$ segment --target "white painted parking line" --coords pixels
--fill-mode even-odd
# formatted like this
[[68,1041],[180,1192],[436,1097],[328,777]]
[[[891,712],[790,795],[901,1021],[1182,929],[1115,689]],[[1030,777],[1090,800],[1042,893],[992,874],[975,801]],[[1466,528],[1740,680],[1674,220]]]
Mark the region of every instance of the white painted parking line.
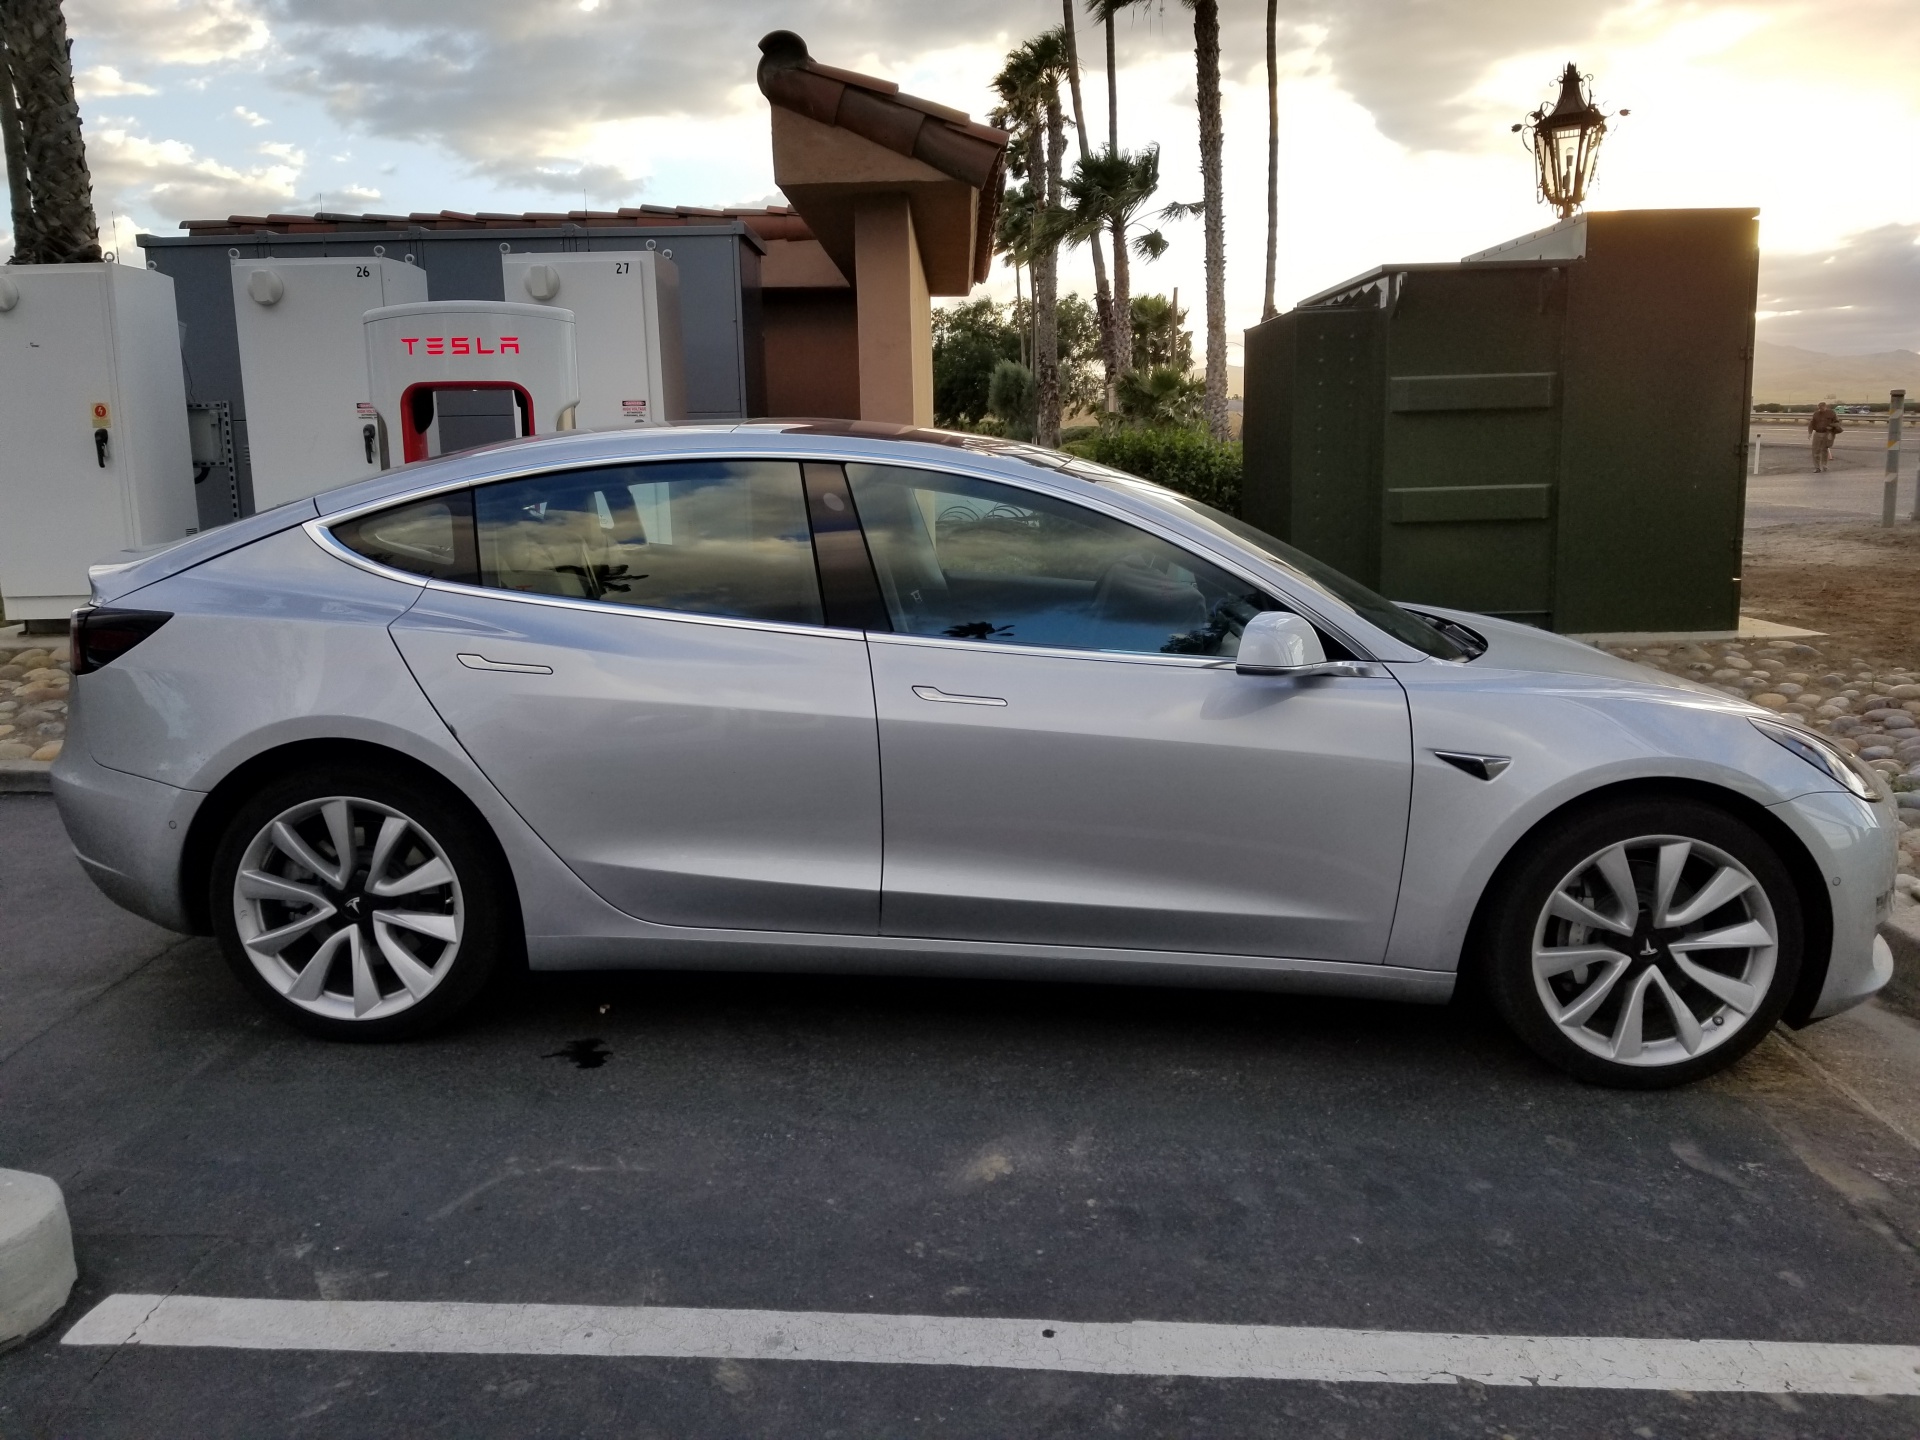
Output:
[[1000,1368],[1102,1374],[1404,1384],[1448,1384],[1470,1379],[1486,1385],[1737,1392],[1920,1395],[1920,1346],[1744,1341],[1481,1335],[1143,1321],[1108,1323],[824,1312],[440,1302],[316,1301],[118,1294],[101,1302],[64,1336],[64,1345],[209,1347],[230,1349],[772,1360]]

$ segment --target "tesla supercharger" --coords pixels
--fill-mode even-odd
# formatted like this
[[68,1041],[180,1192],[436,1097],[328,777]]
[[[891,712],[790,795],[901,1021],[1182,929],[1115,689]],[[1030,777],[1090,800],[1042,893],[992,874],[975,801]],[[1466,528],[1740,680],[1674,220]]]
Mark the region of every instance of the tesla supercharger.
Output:
[[601,430],[686,419],[679,277],[670,251],[652,250],[554,253],[512,253],[502,249],[503,294],[510,299],[572,310],[581,385],[577,428]]
[[0,267],[0,593],[8,621],[62,620],[89,598],[88,566],[121,551],[178,540],[198,527],[174,282],[156,271],[103,262]]
[[378,473],[382,468],[377,425],[370,414],[363,316],[370,310],[429,299],[426,272],[405,261],[380,255],[296,260],[238,258],[230,266],[242,374],[246,427],[255,509],[262,510]]
[[579,396],[574,314],[566,309],[510,302],[448,301],[384,307],[365,313],[363,327],[372,416],[387,464],[405,463],[497,440],[574,428]]

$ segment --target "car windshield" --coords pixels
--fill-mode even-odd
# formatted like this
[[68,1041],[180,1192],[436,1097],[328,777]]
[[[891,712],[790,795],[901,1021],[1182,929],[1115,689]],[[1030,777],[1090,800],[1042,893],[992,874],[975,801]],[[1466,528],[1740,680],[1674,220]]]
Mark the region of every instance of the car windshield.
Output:
[[1020,458],[1100,484],[1117,485],[1162,508],[1173,509],[1221,531],[1295,576],[1299,581],[1349,609],[1380,630],[1427,655],[1448,660],[1470,659],[1474,653],[1426,620],[1397,605],[1323,562],[1238,518],[1186,496],[1119,470],[1056,453],[1020,446]]

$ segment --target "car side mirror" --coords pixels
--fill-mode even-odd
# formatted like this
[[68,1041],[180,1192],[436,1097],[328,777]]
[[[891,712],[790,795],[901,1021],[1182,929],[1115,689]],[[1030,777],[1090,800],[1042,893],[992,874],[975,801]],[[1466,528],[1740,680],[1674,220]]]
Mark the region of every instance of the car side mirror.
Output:
[[1237,673],[1251,675],[1283,674],[1325,664],[1327,659],[1321,639],[1310,622],[1298,615],[1279,611],[1262,611],[1252,616],[1245,625],[1240,639],[1236,667]]

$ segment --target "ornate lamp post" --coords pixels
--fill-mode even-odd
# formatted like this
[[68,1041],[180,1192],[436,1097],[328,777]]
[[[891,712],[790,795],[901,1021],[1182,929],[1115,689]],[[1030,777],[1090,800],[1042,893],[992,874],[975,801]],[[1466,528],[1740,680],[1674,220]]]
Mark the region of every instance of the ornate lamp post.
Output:
[[1583,90],[1583,78],[1571,62],[1562,74],[1560,96],[1551,110],[1543,105],[1531,113],[1525,122],[1512,126],[1535,157],[1537,186],[1540,196],[1565,220],[1584,202],[1594,171],[1598,149],[1606,132],[1608,116],[1598,109]]

